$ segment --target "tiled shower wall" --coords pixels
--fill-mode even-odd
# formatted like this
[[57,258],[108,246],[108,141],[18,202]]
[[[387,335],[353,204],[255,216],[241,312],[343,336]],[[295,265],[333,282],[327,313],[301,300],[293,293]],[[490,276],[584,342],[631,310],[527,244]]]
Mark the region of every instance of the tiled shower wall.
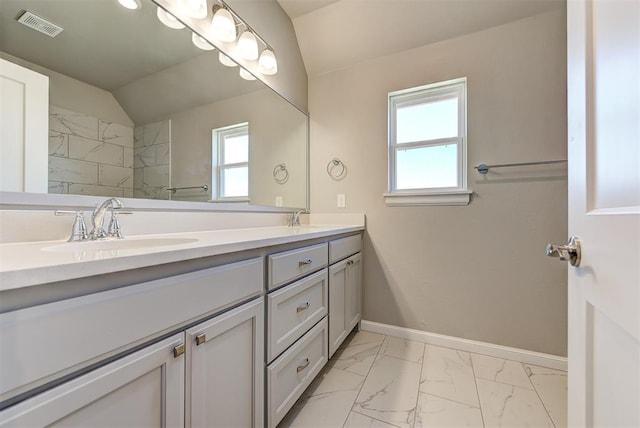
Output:
[[142,126],[135,127],[134,136],[134,185],[133,194],[135,198],[156,199],[170,199],[171,192],[166,190],[170,183],[170,131],[171,121],[167,120]]
[[67,110],[51,105],[49,116],[49,193],[76,194],[112,197],[133,197],[133,154],[133,128],[102,120],[98,118]]

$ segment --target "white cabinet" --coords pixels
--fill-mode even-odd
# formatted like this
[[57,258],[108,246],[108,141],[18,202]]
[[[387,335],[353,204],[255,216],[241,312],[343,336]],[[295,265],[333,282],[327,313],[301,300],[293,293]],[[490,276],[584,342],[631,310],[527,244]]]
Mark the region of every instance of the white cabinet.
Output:
[[184,425],[184,355],[179,351],[184,344],[184,333],[179,333],[115,361],[25,401],[0,413],[0,427],[70,426],[101,427],[149,427],[154,426],[179,427]]
[[[4,345],[11,346],[10,358],[0,358],[0,391],[11,397],[24,392],[38,394],[0,412],[0,426],[39,426],[144,427],[159,426],[262,427],[264,422],[264,302],[261,296],[264,285],[263,257],[182,274],[93,294],[0,314],[0,335]],[[35,389],[44,382],[58,382],[56,386],[40,394]],[[109,363],[91,371],[92,367],[104,364],[112,359]],[[66,375],[71,379],[61,383]]]
[[263,364],[264,346],[264,303],[259,299],[191,328],[186,331],[187,345],[186,361],[187,385],[186,426],[201,427],[241,428],[262,427],[264,420],[264,373]]
[[351,331],[358,323],[361,319],[361,295],[362,291],[361,270],[361,254],[358,253],[350,257],[334,264],[329,267],[329,358],[333,355],[340,345]]

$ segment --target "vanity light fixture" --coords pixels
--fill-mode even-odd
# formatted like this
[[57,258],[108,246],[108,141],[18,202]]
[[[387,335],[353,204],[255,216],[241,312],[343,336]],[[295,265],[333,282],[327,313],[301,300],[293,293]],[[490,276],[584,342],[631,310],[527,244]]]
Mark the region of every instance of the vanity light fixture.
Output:
[[197,34],[196,33],[192,33],[192,43],[197,47],[203,50],[207,51],[214,50],[214,47],[206,40]]
[[244,69],[242,68],[240,68],[239,73],[240,77],[241,77],[246,80],[256,80],[256,77]]
[[267,75],[274,75],[278,72],[277,65],[277,61],[274,52],[270,48],[266,48],[261,53],[258,61],[258,65],[260,73]]
[[157,7],[157,18],[165,25],[170,28],[175,29],[182,29],[186,27],[176,18],[171,14],[160,7]]
[[226,8],[218,6],[213,6],[214,13],[211,24],[211,33],[213,37],[221,41],[228,42],[234,42],[237,36],[236,24],[232,14]]
[[207,4],[207,0],[180,0],[180,6],[188,16],[197,19],[201,19],[206,18],[208,11]]
[[223,53],[221,52],[219,52],[219,59],[220,63],[228,67],[237,67],[235,66],[239,65],[230,58]]
[[140,9],[142,5],[141,4],[140,0],[117,0],[120,5],[126,8],[131,10],[135,10]]
[[255,35],[248,29],[243,32],[238,40],[237,44],[236,49],[239,55],[243,58],[249,60],[254,60],[258,59],[258,43]]

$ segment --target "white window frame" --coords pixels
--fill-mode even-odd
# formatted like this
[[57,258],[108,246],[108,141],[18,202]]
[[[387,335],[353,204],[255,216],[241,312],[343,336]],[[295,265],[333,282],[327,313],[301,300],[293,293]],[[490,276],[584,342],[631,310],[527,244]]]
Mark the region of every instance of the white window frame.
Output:
[[[467,122],[466,77],[450,80],[388,93],[388,193],[384,193],[385,203],[389,206],[414,205],[465,205],[469,203],[471,191],[467,188]],[[457,162],[457,178],[458,186],[450,187],[414,189],[397,189],[396,182],[397,173],[396,154],[398,149],[441,146],[450,144],[456,144],[458,157]],[[455,96],[458,100],[458,133],[457,137],[427,140],[398,144],[396,140],[397,134],[397,108],[451,98]]]
[[249,171],[249,155],[246,163],[242,162],[226,164],[222,164],[221,161],[224,157],[224,153],[225,145],[221,143],[227,138],[240,135],[249,135],[249,126],[248,122],[245,122],[220,128],[213,130],[212,140],[213,144],[212,151],[212,190],[215,194],[212,194],[212,199],[217,201],[234,202],[249,202],[249,187],[247,190],[247,195],[230,197],[222,195],[224,187],[224,176],[223,172],[228,169],[246,167]]

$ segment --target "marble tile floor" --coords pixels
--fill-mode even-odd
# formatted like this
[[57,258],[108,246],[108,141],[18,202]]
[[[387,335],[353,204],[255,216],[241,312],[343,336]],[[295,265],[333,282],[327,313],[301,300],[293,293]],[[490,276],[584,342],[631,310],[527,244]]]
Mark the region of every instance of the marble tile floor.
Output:
[[309,387],[283,420],[278,427],[359,428],[486,427],[566,427],[567,379],[566,372],[397,338],[364,331],[352,332],[318,377]]

